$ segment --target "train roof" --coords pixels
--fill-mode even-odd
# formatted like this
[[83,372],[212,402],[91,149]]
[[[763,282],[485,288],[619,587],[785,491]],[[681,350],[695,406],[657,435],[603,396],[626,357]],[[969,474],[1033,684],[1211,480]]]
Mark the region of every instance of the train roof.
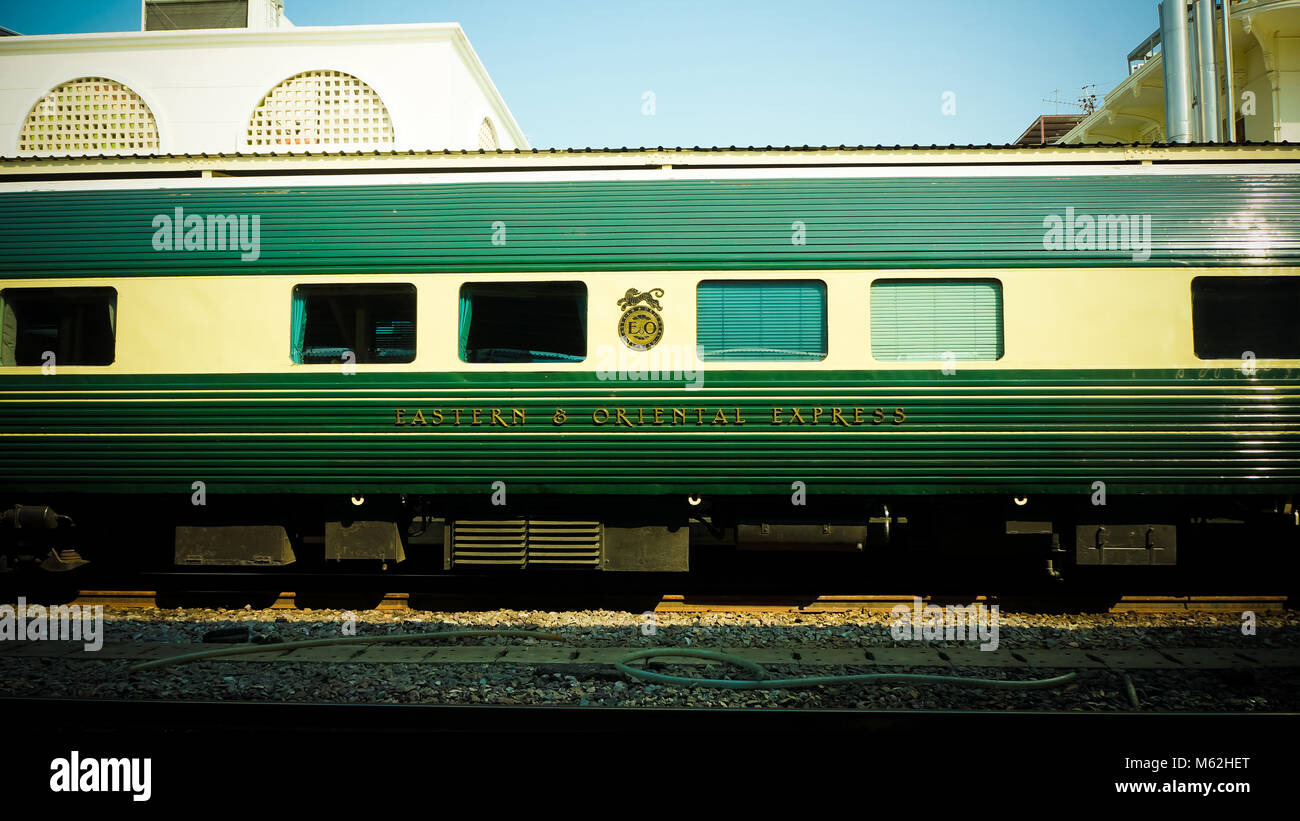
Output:
[[1295,162],[1300,159],[1300,143],[1244,143],[1240,144],[1129,144],[1019,146],[1014,145],[682,147],[543,149],[492,151],[312,151],[241,153],[0,157],[0,182],[33,179],[124,179],[166,177],[261,176],[351,174],[431,173],[455,171],[494,171],[618,170],[668,168],[717,169],[779,167],[834,168],[838,167],[979,165],[1038,166],[1092,164],[1229,163]]

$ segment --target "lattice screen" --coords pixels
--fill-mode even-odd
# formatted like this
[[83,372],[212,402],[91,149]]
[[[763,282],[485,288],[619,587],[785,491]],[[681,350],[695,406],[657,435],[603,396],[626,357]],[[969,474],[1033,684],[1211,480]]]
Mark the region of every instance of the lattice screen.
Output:
[[496,151],[499,147],[496,131],[494,126],[490,119],[485,117],[482,122],[478,134],[478,144],[480,149],[487,151]]
[[31,109],[20,131],[18,147],[19,152],[98,153],[155,150],[159,149],[159,134],[154,116],[137,93],[120,83],[100,77],[86,77],[63,83],[52,90]]
[[323,70],[302,73],[286,79],[270,91],[255,108],[246,132],[246,144],[251,147],[391,147],[394,137],[389,114],[378,94],[368,85],[354,76],[342,72]]

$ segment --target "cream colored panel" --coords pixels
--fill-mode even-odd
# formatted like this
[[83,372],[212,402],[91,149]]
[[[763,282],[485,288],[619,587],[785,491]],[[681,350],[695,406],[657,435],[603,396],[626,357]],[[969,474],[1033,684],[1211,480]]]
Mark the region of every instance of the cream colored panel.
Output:
[[[108,367],[63,366],[58,373],[248,373],[337,372],[338,364],[292,364],[289,357],[290,309],[293,286],[308,283],[411,283],[417,286],[417,353],[414,363],[356,364],[357,372],[461,371],[563,371],[611,373],[619,370],[686,371],[733,370],[938,370],[943,363],[877,362],[870,356],[869,283],[886,278],[997,279],[1003,286],[1005,356],[994,362],[957,362],[958,371],[1022,369],[1115,369],[1239,367],[1237,360],[1202,361],[1193,355],[1190,280],[1199,275],[1300,275],[1300,269],[1096,268],[914,271],[608,272],[577,274],[440,274],[321,276],[202,276],[0,281],[0,287],[111,286],[118,290],[118,333],[116,362]],[[806,279],[827,283],[829,356],[821,362],[700,362],[695,357],[697,283],[706,279]],[[588,287],[588,357],[583,363],[463,363],[458,356],[459,289],[463,282],[584,281]],[[646,352],[631,352],[618,337],[619,300],[629,288],[643,292],[660,288],[665,333],[659,345]],[[1300,360],[1262,360],[1257,366],[1300,368]],[[2,373],[40,373],[40,367],[4,367]]]

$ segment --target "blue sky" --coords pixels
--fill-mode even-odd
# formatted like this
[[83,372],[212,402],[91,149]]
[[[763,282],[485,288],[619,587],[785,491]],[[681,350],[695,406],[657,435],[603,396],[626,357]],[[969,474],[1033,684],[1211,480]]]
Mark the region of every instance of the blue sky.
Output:
[[[1126,77],[1126,54],[1157,27],[1156,0],[984,0],[928,0],[924,2],[861,0],[662,0],[653,4],[600,0],[497,0],[493,2],[405,0],[286,0],[286,12],[296,25],[343,25],[459,21],[533,147],[1007,143],[1041,113],[1069,113],[1075,109],[1043,102],[1043,98],[1076,99],[1082,85],[1095,82],[1098,99]],[[25,34],[139,30],[140,0],[0,0],[0,24]],[[944,92],[955,94],[956,115],[943,114]],[[654,115],[643,114],[645,91],[654,93]]]

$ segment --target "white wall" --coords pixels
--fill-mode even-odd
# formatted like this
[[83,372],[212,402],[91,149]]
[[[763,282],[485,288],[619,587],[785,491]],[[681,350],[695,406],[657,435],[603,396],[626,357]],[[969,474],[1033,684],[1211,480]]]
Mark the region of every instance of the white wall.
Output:
[[157,119],[162,153],[232,153],[246,150],[243,133],[255,106],[268,91],[284,79],[304,71],[326,69],[350,73],[373,87],[387,107],[393,125],[396,150],[478,149],[477,134],[483,116],[492,117],[501,149],[528,148],[522,133],[457,24],[289,28],[271,31],[217,30],[115,34],[24,36],[0,38],[0,156],[16,155],[20,128],[32,106],[60,83],[89,75],[120,81],[140,95]]

